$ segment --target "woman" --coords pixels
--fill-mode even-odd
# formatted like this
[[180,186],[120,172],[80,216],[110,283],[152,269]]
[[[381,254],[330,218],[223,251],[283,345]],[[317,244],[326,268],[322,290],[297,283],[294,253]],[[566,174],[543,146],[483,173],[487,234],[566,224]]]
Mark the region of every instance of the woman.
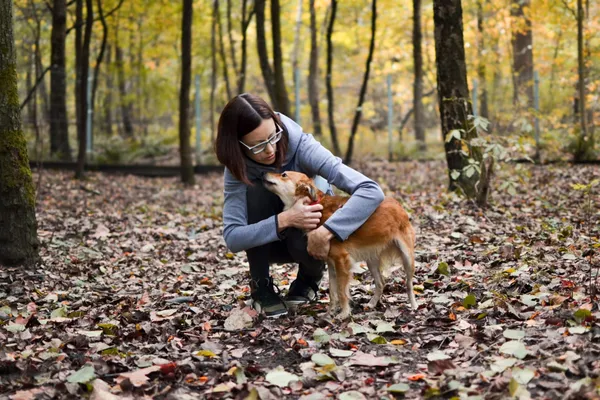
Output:
[[[385,197],[376,183],[344,164],[310,135],[303,133],[302,128],[288,117],[275,111],[260,97],[246,93],[234,97],[225,107],[219,119],[215,149],[218,160],[225,166],[224,181],[223,235],[228,248],[233,252],[246,251],[250,269],[253,306],[268,317],[276,317],[287,313],[287,305],[299,305],[316,299],[319,283],[322,277],[331,238],[343,241],[364,223]],[[322,204],[311,205],[308,198],[300,200],[290,209],[283,211],[283,204],[277,196],[264,188],[260,179],[266,171],[298,171],[312,177],[325,177],[317,180],[321,190],[332,193],[329,183],[352,195],[350,200],[330,217],[324,225],[315,230],[321,216]],[[299,262],[299,272],[283,301],[276,292],[268,270],[271,263]],[[302,231],[310,231],[306,236]]]

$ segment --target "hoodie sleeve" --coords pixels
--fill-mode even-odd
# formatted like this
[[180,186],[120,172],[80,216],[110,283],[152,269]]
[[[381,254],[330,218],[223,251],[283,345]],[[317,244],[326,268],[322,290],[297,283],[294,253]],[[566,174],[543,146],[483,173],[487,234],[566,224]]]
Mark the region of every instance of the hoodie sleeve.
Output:
[[268,218],[253,224],[247,224],[247,199],[246,195],[247,187],[244,183],[237,180],[226,167],[225,169],[224,179],[223,236],[227,246],[233,253],[245,250],[279,240],[277,221],[277,215]]
[[344,241],[366,221],[382,202],[384,198],[384,194],[378,184],[355,170],[343,164],[341,159],[335,156],[310,135],[305,135],[298,149],[297,155],[300,168],[310,176],[318,174],[325,178],[328,182],[351,195],[347,203],[337,211],[325,222],[324,226],[331,231],[338,240]]

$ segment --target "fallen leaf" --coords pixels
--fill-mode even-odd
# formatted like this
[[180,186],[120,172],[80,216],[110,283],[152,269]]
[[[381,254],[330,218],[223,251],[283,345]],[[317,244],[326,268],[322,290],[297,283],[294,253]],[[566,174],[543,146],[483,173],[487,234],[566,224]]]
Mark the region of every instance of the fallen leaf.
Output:
[[84,384],[89,382],[96,378],[94,367],[90,365],[86,365],[77,371],[71,374],[67,379],[68,382],[73,383],[79,383]]
[[529,353],[523,343],[515,340],[511,340],[504,343],[500,348],[500,352],[509,355],[513,356],[519,359],[524,359]]
[[320,353],[316,353],[311,356],[311,361],[315,363],[316,365],[320,366],[331,365],[335,365],[335,361],[325,354]]
[[242,309],[237,309],[232,311],[232,313],[227,318],[224,323],[224,329],[227,331],[236,331],[252,327],[253,322],[253,318],[246,312]]
[[357,352],[350,360],[350,365],[374,366],[387,366],[394,363],[396,362],[388,357],[378,357],[371,354],[361,352]]
[[300,380],[301,379],[297,376],[284,370],[283,366],[280,366],[268,372],[265,378],[268,382],[274,385],[281,387],[287,387],[289,384],[291,382]]
[[122,373],[115,379],[115,383],[119,384],[128,379],[134,387],[141,387],[149,381],[148,375],[153,372],[160,371],[160,366],[152,366],[146,368],[140,369],[132,372]]

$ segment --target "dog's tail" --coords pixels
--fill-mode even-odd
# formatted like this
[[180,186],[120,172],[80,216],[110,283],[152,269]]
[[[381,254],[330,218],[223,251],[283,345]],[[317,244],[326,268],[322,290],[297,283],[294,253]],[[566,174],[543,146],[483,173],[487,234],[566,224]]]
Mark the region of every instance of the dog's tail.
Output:
[[403,264],[406,276],[407,292],[410,303],[413,309],[418,309],[413,290],[413,277],[415,269],[415,256],[414,252],[415,240],[415,236],[414,229],[409,225],[407,229],[399,236],[394,239],[394,243],[399,250],[401,255],[402,264]]

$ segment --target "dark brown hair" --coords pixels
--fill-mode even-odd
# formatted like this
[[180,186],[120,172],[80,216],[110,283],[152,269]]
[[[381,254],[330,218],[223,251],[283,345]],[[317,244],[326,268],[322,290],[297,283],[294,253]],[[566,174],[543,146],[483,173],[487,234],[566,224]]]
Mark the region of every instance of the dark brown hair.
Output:
[[275,161],[273,165],[279,168],[285,159],[288,146],[288,133],[286,128],[270,106],[260,97],[247,93],[236,96],[227,103],[220,116],[218,124],[218,131],[215,146],[215,151],[218,161],[228,168],[237,179],[247,184],[252,185],[246,174],[246,157],[238,141],[244,136],[256,129],[264,120],[272,118],[284,131],[283,136],[277,144]]

